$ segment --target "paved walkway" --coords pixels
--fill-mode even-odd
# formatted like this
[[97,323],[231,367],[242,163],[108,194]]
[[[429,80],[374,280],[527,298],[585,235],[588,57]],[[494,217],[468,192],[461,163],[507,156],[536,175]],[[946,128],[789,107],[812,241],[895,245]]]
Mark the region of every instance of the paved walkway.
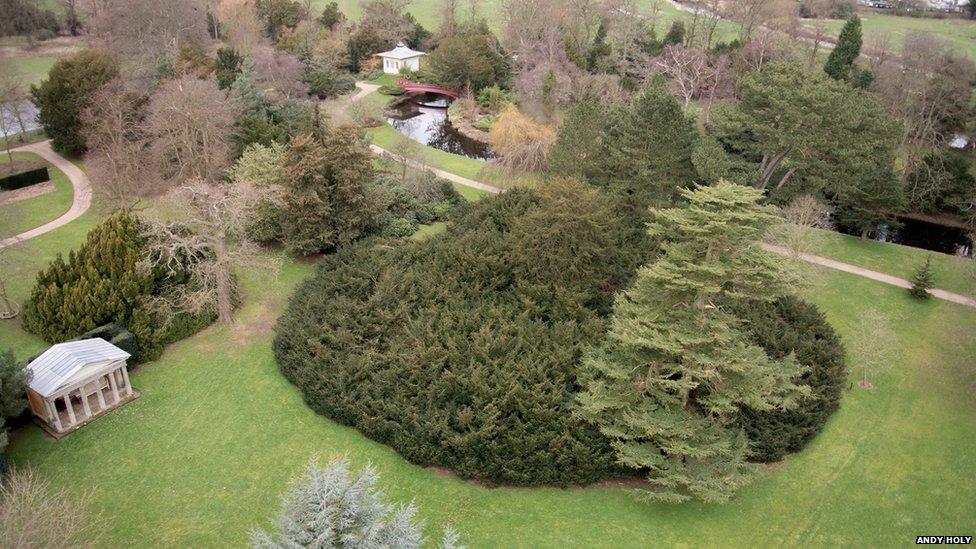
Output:
[[8,238],[0,240],[0,249],[7,247],[19,242],[41,235],[59,228],[76,219],[86,212],[91,205],[92,193],[90,182],[86,174],[72,162],[52,150],[50,146],[50,140],[27,145],[11,149],[15,152],[29,152],[37,154],[65,173],[73,187],[73,199],[70,209],[64,214],[52,221],[41,226]]
[[[864,277],[873,280],[905,288],[911,288],[911,284],[908,280],[849,264],[810,254],[802,253],[798,255],[804,261]],[[370,149],[377,154],[388,155],[418,169],[430,169],[438,176],[459,184],[497,194],[503,191],[503,189],[468,179],[409,159],[405,160],[390,152],[376,145],[370,145]],[[954,293],[939,289],[931,289],[930,294],[934,297],[966,306],[976,308],[976,300],[963,295]],[[379,86],[362,82],[356,82],[361,91],[350,99],[356,101],[376,90]],[[793,255],[792,251],[787,248],[771,244],[763,243],[763,248],[769,251],[784,255]]]
[[[853,274],[877,281],[908,289],[912,287],[911,282],[894,276],[845,263],[806,253],[800,253],[799,257],[803,260],[810,263]],[[955,303],[976,308],[976,300],[963,295],[937,289],[932,289],[928,292],[934,297]],[[785,247],[765,243],[761,246],[768,251],[784,255],[794,255],[792,251]]]

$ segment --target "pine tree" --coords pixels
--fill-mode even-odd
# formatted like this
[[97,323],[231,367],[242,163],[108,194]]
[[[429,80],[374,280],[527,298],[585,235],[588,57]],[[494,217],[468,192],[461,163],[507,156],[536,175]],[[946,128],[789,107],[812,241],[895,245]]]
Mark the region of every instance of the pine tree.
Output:
[[366,189],[372,177],[371,159],[368,150],[360,141],[353,128],[341,127],[329,132],[322,143],[309,135],[295,138],[285,156],[284,183],[285,190],[280,220],[283,242],[293,251],[304,254],[315,253],[349,243],[361,235],[375,220],[375,210]]
[[[417,509],[413,503],[395,508],[384,502],[385,496],[376,486],[379,478],[373,466],[367,466],[357,476],[352,475],[346,460],[337,460],[323,468],[313,463],[308,466],[301,477],[296,480],[293,490],[284,498],[274,533],[259,531],[252,533],[252,547],[269,549],[303,547],[363,549],[381,547],[408,549],[421,547],[424,543],[423,522],[415,519]],[[448,527],[444,532],[442,547],[457,547],[458,535]]]
[[927,256],[925,262],[917,267],[912,275],[911,282],[912,285],[909,291],[911,295],[917,299],[924,300],[930,298],[929,290],[934,287],[934,274],[931,265],[931,258]]
[[567,111],[565,120],[559,129],[556,141],[551,148],[548,159],[550,173],[561,176],[591,180],[597,170],[601,143],[600,136],[604,114],[597,104],[591,100],[584,100],[574,105]]
[[690,186],[695,180],[696,172],[692,162],[692,155],[697,138],[697,132],[692,120],[685,116],[680,105],[670,94],[662,77],[657,76],[632,103],[618,106],[605,118],[598,181],[623,198],[632,211],[642,213],[650,205],[667,205],[678,189]]
[[861,22],[857,14],[853,14],[841,30],[836,47],[832,50],[824,67],[825,72],[835,80],[850,80],[854,70],[854,64],[860,53],[862,45],[862,37]]
[[727,304],[745,300],[768,301],[785,291],[780,260],[764,252],[755,242],[775,217],[771,207],[758,205],[762,191],[721,181],[716,186],[680,191],[689,204],[685,208],[655,209],[647,232],[663,241],[661,258],[640,269],[633,285],[617,297],[606,343],[585,357],[583,375],[585,390],[578,395],[579,416],[595,424],[610,440],[620,464],[646,472],[656,488],[641,490],[642,497],[678,502],[694,496],[705,501],[727,501],[747,479],[747,440],[741,429],[730,424],[744,406],[760,411],[791,408],[810,390],[792,381],[803,371],[792,356],[774,360],[752,342]]

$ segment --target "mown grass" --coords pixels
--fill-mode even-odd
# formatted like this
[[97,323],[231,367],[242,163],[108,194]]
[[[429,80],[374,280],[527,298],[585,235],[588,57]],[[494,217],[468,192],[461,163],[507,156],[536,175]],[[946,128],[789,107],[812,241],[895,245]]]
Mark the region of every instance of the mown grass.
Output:
[[973,259],[960,257],[896,244],[880,242],[820,229],[808,229],[804,242],[806,252],[906,279],[910,279],[916,268],[930,257],[935,275],[935,286],[941,289],[964,294],[976,294],[976,263]]
[[[141,366],[131,376],[142,397],[57,443],[49,440],[33,425],[13,434],[10,455],[16,465],[34,467],[55,484],[75,494],[92,491],[94,509],[106,519],[104,546],[149,547],[220,547],[245,545],[251,528],[268,526],[288,481],[309,459],[345,455],[357,466],[371,461],[380,471],[384,488],[396,502],[416,501],[431,537],[445,524],[453,524],[472,547],[645,547],[649,545],[740,546],[868,544],[881,547],[911,543],[920,532],[965,532],[976,515],[976,502],[967,489],[976,470],[971,441],[976,436],[973,357],[976,353],[976,311],[936,300],[920,303],[910,298],[903,290],[843,273],[832,272],[810,293],[849,346],[857,341],[857,319],[869,309],[881,311],[892,325],[900,352],[887,369],[874,375],[875,389],[850,388],[826,429],[805,451],[776,466],[763,468],[759,478],[728,505],[638,503],[621,487],[488,489],[409,464],[388,448],[310,411],[297,391],[279,373],[270,348],[273,324],[296,284],[311,273],[312,266],[287,260],[280,272],[242,272],[244,304],[234,327],[216,326],[168,348],[159,361]],[[95,219],[89,214],[67,227],[21,245],[34,268],[77,243]],[[43,346],[15,329],[1,328],[4,347],[13,343],[19,356]],[[26,284],[15,283],[15,295],[24,296]]]
[[58,59],[57,57],[47,56],[15,56],[3,58],[0,62],[8,65],[14,67],[18,76],[22,82],[25,90],[31,85],[39,83],[46,78],[51,68]]
[[[12,236],[54,220],[70,208],[73,196],[73,190],[70,182],[63,172],[53,166],[48,165],[51,181],[54,185],[54,190],[41,195],[6,204],[0,204],[0,239]],[[40,157],[34,153],[13,153],[14,161],[34,161],[49,164]],[[4,153],[0,158],[0,174],[8,163],[8,156]]]
[[[895,48],[900,48],[904,38],[912,33],[929,33],[946,42],[954,51],[964,54],[976,62],[976,21],[953,17],[938,19],[930,17],[915,17],[899,16],[870,12],[859,13],[862,21],[862,29],[867,43],[873,35],[885,33],[891,35]],[[836,37],[845,23],[845,20],[828,20],[826,24],[829,35]],[[808,26],[813,24],[808,22]]]

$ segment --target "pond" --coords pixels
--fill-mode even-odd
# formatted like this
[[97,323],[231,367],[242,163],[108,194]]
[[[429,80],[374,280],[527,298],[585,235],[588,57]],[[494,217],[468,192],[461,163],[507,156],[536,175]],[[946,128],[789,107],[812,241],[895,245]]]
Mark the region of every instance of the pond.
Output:
[[[23,131],[31,131],[41,127],[37,121],[38,109],[31,101],[25,99],[19,102],[5,103],[0,103],[0,114],[3,118],[0,128],[0,136],[4,137],[15,135]],[[14,111],[19,112],[19,117],[23,122],[25,127],[21,129]]]
[[388,118],[388,123],[405,136],[428,146],[451,153],[482,161],[490,160],[498,156],[487,143],[465,136],[450,124],[447,115],[447,108],[451,101],[446,97],[429,94],[422,94],[408,98],[393,108],[397,115]]
[[[967,256],[973,255],[972,243],[964,229],[910,218],[899,218],[897,228],[887,224],[880,224],[878,229],[869,234],[870,238],[884,242],[890,242],[923,249],[935,251],[952,255]],[[839,228],[841,232],[858,236],[860,234]]]

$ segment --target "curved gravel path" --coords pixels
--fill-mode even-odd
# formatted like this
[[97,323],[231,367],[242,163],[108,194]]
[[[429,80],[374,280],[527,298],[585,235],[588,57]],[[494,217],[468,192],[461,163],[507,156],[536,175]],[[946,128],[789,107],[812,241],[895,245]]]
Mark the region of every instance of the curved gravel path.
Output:
[[[911,282],[907,280],[883,273],[807,253],[800,253],[798,257],[807,262],[845,272],[873,280],[908,289],[912,287]],[[976,308],[976,300],[963,295],[939,289],[930,289],[929,293],[934,297],[947,301],[971,307]],[[783,255],[790,255],[794,254],[788,248],[763,242],[762,247],[768,251]]]
[[0,241],[0,249],[4,248],[57,229],[78,218],[90,208],[92,197],[92,191],[90,182],[86,174],[76,165],[51,149],[50,140],[26,145],[11,150],[15,152],[30,152],[40,156],[62,171],[69,179],[73,188],[73,197],[71,206],[67,212],[54,220],[38,227]]

